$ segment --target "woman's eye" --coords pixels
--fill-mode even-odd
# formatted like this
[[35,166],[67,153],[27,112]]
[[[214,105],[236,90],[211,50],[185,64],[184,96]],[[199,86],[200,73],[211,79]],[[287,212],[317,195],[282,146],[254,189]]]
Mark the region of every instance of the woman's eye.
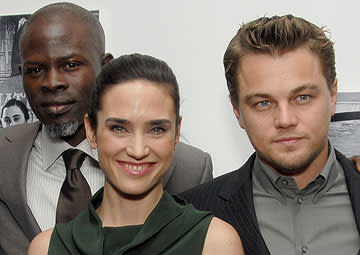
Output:
[[4,121],[6,124],[10,124],[11,123],[11,119],[9,118],[5,118]]
[[111,126],[110,128],[113,132],[120,133],[126,132],[126,129],[124,127],[118,126]]

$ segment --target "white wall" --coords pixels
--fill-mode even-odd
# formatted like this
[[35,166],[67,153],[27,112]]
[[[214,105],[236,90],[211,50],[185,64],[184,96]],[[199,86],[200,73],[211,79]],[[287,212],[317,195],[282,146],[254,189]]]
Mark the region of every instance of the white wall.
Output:
[[[358,49],[360,40],[358,13],[358,1],[308,0],[297,1],[281,0],[270,1],[266,0],[250,1],[231,0],[227,1],[187,0],[178,1],[164,0],[140,1],[102,0],[77,0],[73,2],[88,9],[100,11],[100,20],[104,27],[107,38],[107,51],[117,55],[135,52],[148,54],[164,59],[173,69],[178,78],[183,102],[182,107],[183,120],[182,135],[191,144],[209,152],[213,158],[215,176],[225,173],[240,166],[248,157],[253,150],[244,131],[239,128],[234,116],[229,102],[222,64],[222,57],[228,43],[237,30],[240,24],[265,15],[281,15],[291,13],[297,16],[301,16],[320,26],[326,25],[332,34],[331,37],[335,44],[339,85],[339,91],[359,91],[359,68],[357,63],[360,59],[360,53]],[[15,0],[1,2],[0,15],[21,14],[28,14],[45,5],[56,1],[40,1]]]

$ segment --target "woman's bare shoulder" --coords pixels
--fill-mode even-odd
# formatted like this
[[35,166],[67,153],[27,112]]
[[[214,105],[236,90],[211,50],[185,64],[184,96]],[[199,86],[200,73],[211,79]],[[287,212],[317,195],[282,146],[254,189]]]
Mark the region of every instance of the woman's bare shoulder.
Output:
[[32,240],[28,249],[28,255],[44,255],[48,254],[48,250],[51,237],[53,230],[53,228],[52,228],[40,233]]
[[243,255],[244,253],[241,241],[239,236],[237,232],[234,227],[222,220],[216,217],[214,217],[211,222],[208,230],[204,245],[203,252],[204,255],[220,254],[237,255]]

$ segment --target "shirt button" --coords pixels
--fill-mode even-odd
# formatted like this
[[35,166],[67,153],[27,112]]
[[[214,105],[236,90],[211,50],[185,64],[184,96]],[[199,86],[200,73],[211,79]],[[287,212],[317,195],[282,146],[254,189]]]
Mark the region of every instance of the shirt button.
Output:
[[317,184],[321,182],[321,180],[318,176],[318,178],[316,178],[315,183],[317,183]]
[[307,254],[308,250],[308,247],[307,246],[303,246],[302,248],[302,252],[303,254]]
[[[303,204],[303,200],[302,197],[299,197],[298,200],[298,204],[301,204],[299,205]],[[305,246],[302,248],[307,248]]]
[[288,185],[288,181],[284,179],[284,180],[281,181],[283,185]]

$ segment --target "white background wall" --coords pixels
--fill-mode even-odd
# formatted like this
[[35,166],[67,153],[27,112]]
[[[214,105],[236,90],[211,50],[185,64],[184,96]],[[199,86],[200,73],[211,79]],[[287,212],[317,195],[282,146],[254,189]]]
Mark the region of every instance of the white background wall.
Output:
[[[190,0],[174,1],[168,0],[134,1],[114,0],[74,0],[73,2],[91,10],[99,10],[101,22],[107,37],[106,49],[115,56],[136,52],[153,55],[168,62],[177,76],[181,91],[183,120],[182,135],[187,142],[212,154],[215,176],[225,173],[240,166],[246,160],[253,150],[244,131],[240,129],[232,112],[223,71],[222,60],[225,49],[241,23],[266,15],[281,15],[289,13],[303,17],[320,26],[326,26],[331,33],[331,38],[335,43],[339,91],[360,91],[359,84],[360,36],[359,29],[360,22],[358,18],[359,6],[358,0],[337,1],[333,0],[304,0],[300,1],[282,0],[262,0],[254,1],[236,0],[222,1]],[[41,7],[55,1],[1,0],[0,15],[29,14]]]

